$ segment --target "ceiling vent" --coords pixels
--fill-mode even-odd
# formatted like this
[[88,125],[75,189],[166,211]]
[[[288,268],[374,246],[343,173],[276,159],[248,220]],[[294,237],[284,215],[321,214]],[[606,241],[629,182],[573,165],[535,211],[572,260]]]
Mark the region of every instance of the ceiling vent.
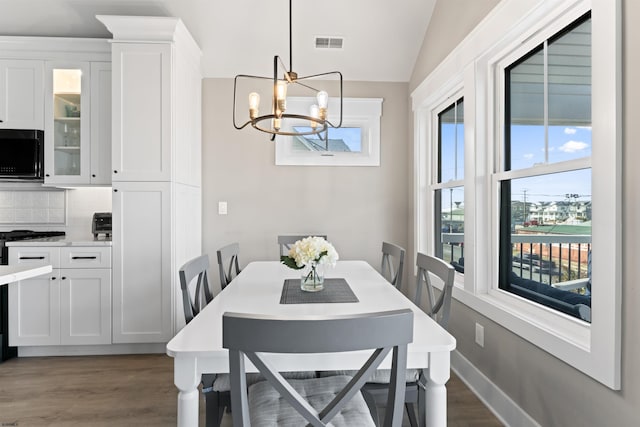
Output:
[[339,37],[315,37],[315,47],[319,49],[343,49],[343,38]]

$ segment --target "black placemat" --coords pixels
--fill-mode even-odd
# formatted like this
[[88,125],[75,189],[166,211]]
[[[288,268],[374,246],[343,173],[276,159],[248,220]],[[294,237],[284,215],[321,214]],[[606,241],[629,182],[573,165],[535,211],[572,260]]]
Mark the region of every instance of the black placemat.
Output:
[[295,304],[318,303],[351,303],[359,301],[344,278],[325,278],[324,283],[324,289],[316,292],[308,292],[300,290],[300,279],[285,279],[283,287],[280,302],[280,304]]

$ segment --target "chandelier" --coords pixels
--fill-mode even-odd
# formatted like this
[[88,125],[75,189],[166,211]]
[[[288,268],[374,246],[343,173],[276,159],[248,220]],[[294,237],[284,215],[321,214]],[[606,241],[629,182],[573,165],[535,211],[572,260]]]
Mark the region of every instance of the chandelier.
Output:
[[[323,140],[327,140],[329,127],[337,128],[342,125],[342,107],[343,103],[342,88],[342,74],[338,71],[329,72],[302,77],[293,71],[292,48],[292,0],[289,0],[289,66],[288,71],[279,55],[274,56],[273,65],[273,76],[266,77],[238,74],[234,80],[233,119],[234,126],[238,131],[250,125],[257,130],[271,134],[271,141],[275,140],[276,135],[294,136],[317,135]],[[248,88],[248,118],[243,124],[238,124],[236,117],[236,103],[239,94],[244,88]],[[310,98],[300,98],[309,102],[306,112],[300,108],[287,110],[287,92]],[[332,116],[337,118],[336,125],[328,119],[330,113],[329,108],[330,99],[328,90],[339,89],[339,112],[335,113],[332,106]],[[261,114],[261,103],[260,88],[264,98],[270,98],[270,105],[264,105],[268,114]]]

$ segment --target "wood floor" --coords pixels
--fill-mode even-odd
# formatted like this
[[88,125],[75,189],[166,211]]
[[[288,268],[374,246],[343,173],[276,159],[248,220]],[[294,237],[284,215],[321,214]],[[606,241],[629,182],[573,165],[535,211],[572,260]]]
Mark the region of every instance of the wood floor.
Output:
[[[163,355],[128,355],[124,356],[15,358],[0,364],[0,426],[97,426],[176,426],[176,391],[173,382],[173,359]],[[453,373],[448,385],[448,426],[453,427],[477,426],[490,427],[502,425],[493,415]],[[224,425],[232,426],[229,417],[225,415]],[[201,410],[200,425],[204,425],[204,415]]]

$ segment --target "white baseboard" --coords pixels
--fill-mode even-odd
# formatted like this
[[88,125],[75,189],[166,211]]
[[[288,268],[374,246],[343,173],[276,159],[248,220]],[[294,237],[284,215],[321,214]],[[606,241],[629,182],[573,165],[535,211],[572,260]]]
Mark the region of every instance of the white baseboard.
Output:
[[507,395],[479,370],[466,358],[456,350],[451,353],[451,365],[452,369],[471,390],[494,414],[505,426],[512,427],[540,427],[540,425],[532,418]]
[[18,347],[18,357],[24,357],[61,356],[107,355],[136,354],[166,353],[166,344],[158,343],[151,343],[149,344],[122,344],[100,345],[70,346],[38,346]]

